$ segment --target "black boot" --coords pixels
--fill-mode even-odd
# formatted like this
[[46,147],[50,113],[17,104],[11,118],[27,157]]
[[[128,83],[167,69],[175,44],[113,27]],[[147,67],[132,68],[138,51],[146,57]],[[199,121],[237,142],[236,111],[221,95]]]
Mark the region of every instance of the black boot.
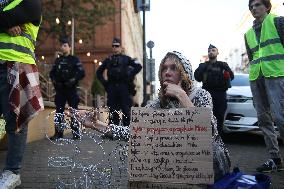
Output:
[[63,132],[55,131],[55,133],[51,138],[50,136],[50,140],[56,140],[62,138],[63,138]]
[[62,138],[63,138],[64,124],[65,126],[64,121],[64,114],[62,113],[56,113],[54,116],[54,121],[55,133],[51,138],[50,136],[50,140],[56,140]]

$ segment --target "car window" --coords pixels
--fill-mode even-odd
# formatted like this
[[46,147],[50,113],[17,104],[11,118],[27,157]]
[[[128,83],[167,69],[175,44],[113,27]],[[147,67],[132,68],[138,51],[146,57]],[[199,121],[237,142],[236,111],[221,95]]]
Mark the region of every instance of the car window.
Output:
[[231,81],[231,85],[234,86],[250,86],[248,75],[235,75],[233,80]]

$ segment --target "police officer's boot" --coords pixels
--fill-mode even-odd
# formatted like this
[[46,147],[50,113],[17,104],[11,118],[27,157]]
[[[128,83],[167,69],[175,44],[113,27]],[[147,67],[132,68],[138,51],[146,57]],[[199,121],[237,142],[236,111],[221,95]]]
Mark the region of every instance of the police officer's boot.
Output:
[[63,133],[65,126],[64,118],[64,114],[58,113],[57,112],[54,116],[55,133],[51,138],[50,136],[50,140],[56,140],[62,138],[63,138]]
[[62,138],[63,138],[63,132],[61,131],[57,131],[59,130],[55,129],[55,133],[51,138],[50,136],[50,140],[56,140]]

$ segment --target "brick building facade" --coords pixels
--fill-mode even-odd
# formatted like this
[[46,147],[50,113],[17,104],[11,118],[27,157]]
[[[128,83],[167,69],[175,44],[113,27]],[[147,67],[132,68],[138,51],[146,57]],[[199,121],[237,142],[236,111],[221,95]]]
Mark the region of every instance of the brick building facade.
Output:
[[[143,54],[142,37],[142,26],[139,13],[135,13],[135,6],[134,1],[130,0],[115,0],[116,13],[112,20],[101,26],[97,26],[95,34],[92,38],[92,40],[88,45],[84,45],[84,41],[81,45],[78,41],[75,41],[74,48],[74,54],[79,57],[84,67],[86,72],[86,76],[82,82],[81,81],[81,86],[90,94],[93,77],[100,62],[102,61],[112,53],[112,49],[111,45],[113,37],[117,37],[121,38],[123,48],[126,55],[137,58],[142,63]],[[59,50],[60,45],[57,38],[56,39],[49,37],[44,44],[37,47],[36,54],[40,64],[49,65],[53,64],[56,56],[55,52]],[[142,71],[137,75],[136,83],[137,89],[137,94],[134,99],[138,104],[142,103],[143,94]],[[45,72],[42,68],[43,66],[39,66],[41,72]],[[76,36],[76,31],[80,28],[75,28],[75,34]],[[88,100],[88,105],[91,105],[90,100]],[[89,57],[87,54],[89,51]]]

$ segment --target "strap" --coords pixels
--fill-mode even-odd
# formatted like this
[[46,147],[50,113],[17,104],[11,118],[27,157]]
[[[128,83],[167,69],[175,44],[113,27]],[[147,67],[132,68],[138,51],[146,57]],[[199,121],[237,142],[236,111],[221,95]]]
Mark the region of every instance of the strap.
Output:
[[261,62],[261,61],[265,61],[280,60],[284,60],[284,55],[282,54],[278,54],[274,55],[271,55],[266,57],[262,57],[255,60],[252,60],[250,63],[250,65],[257,64]]
[[260,46],[260,48],[262,48],[269,45],[274,44],[279,44],[277,43],[281,44],[281,42],[280,38],[277,38],[273,39],[269,39],[261,43],[260,44],[260,45],[255,46],[257,47],[251,48],[252,53],[254,53],[258,51]]
[[36,46],[36,41],[33,39],[32,39],[31,35],[28,34],[24,32],[23,33],[22,31],[20,35],[28,39],[33,43],[34,47]]
[[36,60],[35,55],[30,49],[22,46],[11,43],[6,43],[0,42],[0,49],[12,49],[19,52],[31,55],[32,56],[34,60]]

